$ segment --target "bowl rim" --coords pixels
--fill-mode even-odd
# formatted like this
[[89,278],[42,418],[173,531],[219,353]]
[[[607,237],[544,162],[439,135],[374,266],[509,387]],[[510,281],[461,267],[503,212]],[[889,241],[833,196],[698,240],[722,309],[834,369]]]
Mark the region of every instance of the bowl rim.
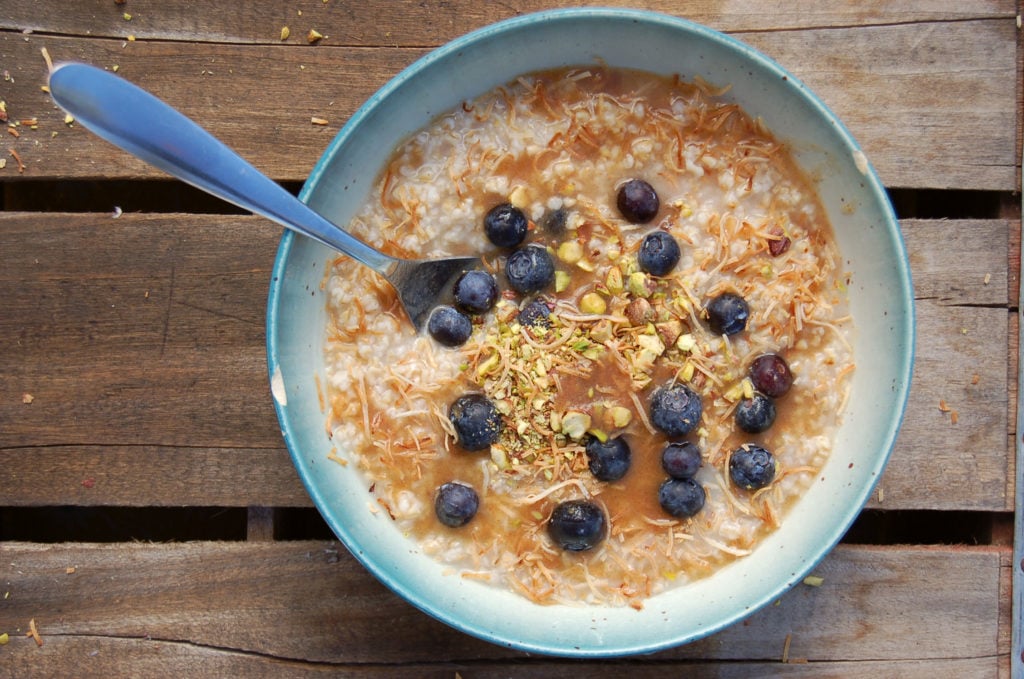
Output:
[[[916,347],[916,316],[909,262],[899,223],[880,178],[872,165],[861,169],[866,189],[883,216],[889,243],[897,257],[896,278],[907,317],[903,334],[897,338],[907,348],[893,387],[899,407],[883,437],[884,449],[874,459],[871,482],[864,485],[857,497],[836,520],[841,528],[807,560],[805,568],[788,578],[780,578],[779,583],[758,600],[702,628],[698,633],[681,634],[671,638],[660,638],[650,643],[621,646],[574,648],[507,638],[453,617],[419,593],[396,581],[352,544],[358,544],[346,526],[323,509],[331,505],[321,489],[313,485],[300,454],[291,443],[290,422],[279,399],[272,398],[290,456],[308,494],[331,529],[357,561],[389,589],[420,610],[462,632],[497,645],[545,655],[581,658],[621,657],[666,649],[701,639],[738,622],[771,602],[799,582],[827,556],[859,515],[876,486],[889,459],[906,412]],[[763,69],[778,76],[824,120],[829,123],[847,148],[858,154],[861,149],[845,125],[812,90],[774,60],[750,46],[722,32],[683,18],[648,10],[601,7],[585,7],[538,11],[499,21],[464,34],[418,58],[393,77],[359,107],[328,145],[304,184],[298,198],[307,203],[342,144],[385,99],[428,66],[499,34],[539,22],[572,21],[582,18],[601,19],[642,23],[700,36],[757,63]],[[273,384],[279,354],[276,331],[285,268],[297,234],[284,231],[272,269],[266,320],[268,374]]]

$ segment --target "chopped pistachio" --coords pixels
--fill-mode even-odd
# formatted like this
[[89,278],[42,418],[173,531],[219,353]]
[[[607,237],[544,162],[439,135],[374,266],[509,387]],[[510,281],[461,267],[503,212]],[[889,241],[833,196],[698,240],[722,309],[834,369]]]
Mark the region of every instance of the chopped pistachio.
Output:
[[504,470],[510,468],[509,460],[504,448],[498,445],[492,445],[490,451],[490,456],[493,463],[500,469]]
[[741,381],[729,388],[723,395],[725,399],[731,402],[738,401],[743,395],[743,385]]
[[605,283],[609,291],[613,294],[621,293],[624,289],[624,283],[621,270],[616,266],[612,266],[608,272]]
[[500,365],[500,354],[494,353],[478,366],[477,370],[477,374],[482,376],[488,374]]
[[678,377],[681,381],[688,382],[692,381],[695,373],[695,364],[691,361],[687,361],[679,372]]
[[577,240],[567,240],[560,244],[556,253],[559,259],[566,263],[573,264],[579,262],[583,255],[583,249]]
[[679,336],[676,342],[676,345],[679,350],[683,352],[690,352],[697,346],[697,342],[694,336],[690,332]]
[[580,309],[583,313],[594,314],[603,314],[607,309],[607,304],[602,296],[594,292],[584,294],[580,301]]
[[754,387],[751,379],[748,377],[742,380],[741,384],[743,393],[743,397],[747,399],[752,399],[754,395]]
[[556,270],[555,275],[555,289],[556,293],[565,291],[569,287],[570,281],[570,277],[568,273],[560,270]]
[[602,348],[597,346],[592,346],[581,352],[582,356],[590,360],[597,360],[600,356],[602,352]]
[[315,43],[321,40],[324,36],[315,29],[310,29],[307,35],[307,42],[311,44]]
[[280,33],[280,41],[284,41],[288,39],[290,35],[290,28],[287,26],[282,26]]
[[561,420],[561,432],[574,440],[579,440],[587,431],[591,425],[591,415],[577,411],[567,411]]
[[638,297],[649,297],[653,291],[653,286],[648,275],[640,271],[635,271],[629,275],[627,290],[632,294]]
[[808,575],[803,579],[803,584],[814,587],[819,587],[824,583],[824,578],[820,576],[812,575]]
[[619,259],[618,265],[628,280],[628,277],[640,270],[637,262],[636,257],[623,257]]
[[686,297],[685,293],[679,292],[678,291],[673,295],[672,302],[678,311],[684,314],[688,314],[692,307],[690,300]]
[[530,427],[529,421],[521,420],[516,423],[516,431],[519,436],[523,436],[527,432]]
[[556,411],[552,410],[550,414],[550,426],[551,430],[556,432],[561,431],[561,423],[562,419],[560,414]]
[[674,345],[682,332],[682,323],[677,320],[673,319],[656,324],[657,332],[660,335],[666,346]]
[[605,443],[609,438],[607,433],[600,429],[595,428],[591,428],[586,432],[601,442],[601,443]]
[[636,339],[639,346],[644,349],[648,349],[660,355],[664,352],[666,348],[660,337],[655,333],[644,333],[639,335],[638,335]]
[[610,321],[604,319],[598,322],[590,329],[590,339],[599,344],[603,344],[611,340],[614,336],[614,332],[613,327]]
[[517,185],[512,191],[509,196],[509,202],[515,207],[521,210],[527,207],[529,202],[528,195],[525,187],[521,185]]
[[609,411],[611,423],[618,428],[623,428],[629,425],[632,419],[632,411],[622,406],[614,406]]
[[648,321],[652,318],[654,314],[652,306],[646,299],[640,297],[630,301],[624,311],[626,318],[634,325],[639,325]]
[[673,204],[679,211],[681,217],[687,218],[692,216],[693,212],[691,207],[685,202],[681,200],[677,200]]

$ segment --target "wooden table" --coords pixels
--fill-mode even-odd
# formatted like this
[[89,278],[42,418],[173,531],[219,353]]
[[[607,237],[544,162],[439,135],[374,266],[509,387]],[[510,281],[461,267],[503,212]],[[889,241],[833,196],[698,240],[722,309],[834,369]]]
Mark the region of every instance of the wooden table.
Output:
[[848,123],[892,192],[911,257],[919,318],[916,368],[905,425],[878,491],[850,533],[817,570],[821,586],[800,585],[746,621],[697,643],[622,662],[582,663],[527,656],[465,636],[415,610],[373,580],[328,533],[291,467],[271,405],[265,367],[265,301],[279,230],[173,182],[67,121],[45,93],[44,47],[55,61],[82,60],[114,70],[177,105],[289,188],[296,191],[326,145],[360,103],[395,73],[434,46],[495,20],[547,7],[546,2],[214,1],[21,0],[0,7],[0,95],[8,117],[0,147],[0,582],[1,676],[345,675],[354,676],[618,676],[628,668],[650,676],[694,676],[1007,677],[1022,665],[1012,642],[1015,498],[1021,209],[1021,56],[1018,8],[1013,0],[900,2],[651,1],[648,8],[681,15],[732,34],[775,58],[811,86]]

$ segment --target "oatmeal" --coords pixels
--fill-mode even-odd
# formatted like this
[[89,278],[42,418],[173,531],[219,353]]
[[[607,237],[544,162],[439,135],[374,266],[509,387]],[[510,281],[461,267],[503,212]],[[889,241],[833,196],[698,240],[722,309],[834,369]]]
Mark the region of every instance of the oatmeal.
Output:
[[461,280],[455,306],[437,310],[424,334],[416,334],[386,282],[340,255],[328,271],[327,400],[332,457],[365,475],[369,509],[397,523],[421,551],[451,566],[452,576],[482,579],[541,603],[577,602],[635,606],[667,587],[702,577],[753,550],[815,479],[831,448],[853,368],[843,276],[829,225],[812,187],[763,125],[703,86],[631,71],[591,67],[528,75],[443,116],[398,148],[368,203],[349,226],[352,233],[390,253],[407,257],[482,254],[486,269]]

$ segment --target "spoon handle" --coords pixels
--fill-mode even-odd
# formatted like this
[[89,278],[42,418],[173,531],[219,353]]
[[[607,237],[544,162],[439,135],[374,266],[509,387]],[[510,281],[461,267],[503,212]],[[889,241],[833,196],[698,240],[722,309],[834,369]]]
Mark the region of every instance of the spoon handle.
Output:
[[50,74],[49,89],[55,102],[96,135],[175,177],[226,201],[264,217],[349,255],[383,275],[390,274],[397,260],[377,251],[319,215],[191,120],[158,98],[112,73],[85,64],[67,63],[58,65]]

